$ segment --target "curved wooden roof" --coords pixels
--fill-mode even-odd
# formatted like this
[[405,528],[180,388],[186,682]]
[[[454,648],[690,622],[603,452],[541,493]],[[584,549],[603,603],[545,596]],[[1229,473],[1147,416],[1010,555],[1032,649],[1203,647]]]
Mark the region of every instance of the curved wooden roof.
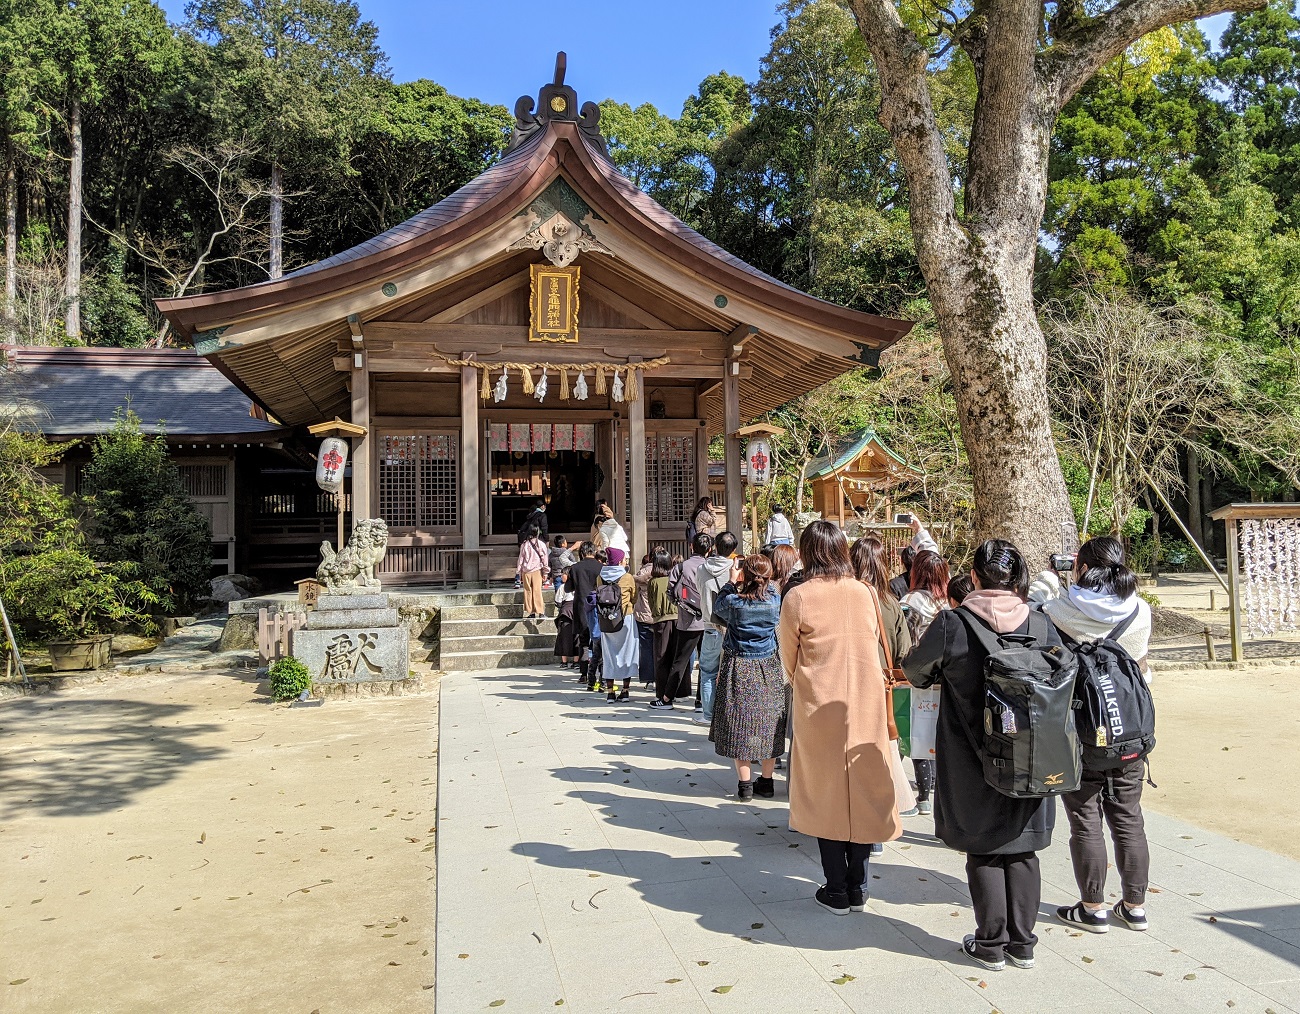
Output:
[[[470,284],[472,274],[488,275],[521,254],[510,252],[506,233],[527,227],[513,222],[560,177],[591,207],[599,238],[617,247],[614,257],[584,254],[577,263],[612,263],[618,272],[645,278],[723,334],[748,324],[759,338],[745,345],[755,376],[741,391],[745,416],[761,413],[862,363],[874,363],[879,352],[907,334],[912,323],[852,310],[812,297],[746,264],[683,223],[616,171],[594,126],[599,111],[589,102],[580,116],[528,116],[529,125],[499,162],[440,202],[370,240],[279,279],[230,290],[156,301],[177,332],[190,339],[238,384],[287,422],[311,422],[337,412],[347,401],[343,377],[333,369],[332,358],[350,313],[361,321],[410,320],[405,308],[421,305],[422,293]],[[716,391],[705,398],[707,415],[721,415]]]

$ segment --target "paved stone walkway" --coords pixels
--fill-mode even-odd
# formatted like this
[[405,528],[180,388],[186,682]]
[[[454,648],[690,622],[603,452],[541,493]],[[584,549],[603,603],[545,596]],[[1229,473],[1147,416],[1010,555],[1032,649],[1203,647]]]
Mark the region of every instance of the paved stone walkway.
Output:
[[[1076,898],[1064,833],[1043,857],[1044,887],[1037,969],[990,973],[965,961],[957,951],[961,936],[973,928],[962,858],[935,841],[930,817],[908,818],[906,834],[871,865],[869,912],[837,919],[811,901],[820,877],[815,841],[788,830],[784,778],[774,801],[735,802],[735,779],[685,710],[652,714],[642,703],[612,706],[582,691],[558,669],[449,675],[441,692],[438,826],[437,999],[440,1011],[571,1011],[916,1012],[1034,1014],[1057,1011],[1284,1012],[1300,1009],[1300,863],[1199,830],[1175,819],[1148,813],[1153,855],[1152,930],[1143,936],[1118,927],[1105,936],[1079,934],[1049,919],[1053,907]],[[1277,819],[1295,820],[1295,791],[1284,778]]]

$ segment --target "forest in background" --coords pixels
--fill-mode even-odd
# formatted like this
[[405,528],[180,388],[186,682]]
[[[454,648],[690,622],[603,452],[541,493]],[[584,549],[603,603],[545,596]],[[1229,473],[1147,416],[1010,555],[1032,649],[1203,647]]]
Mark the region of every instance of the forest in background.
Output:
[[[452,96],[433,81],[392,82],[375,30],[353,3],[336,0],[197,0],[177,27],[149,0],[0,0],[0,118],[5,132],[5,329],[16,342],[140,346],[169,340],[151,299],[251,283],[331,255],[392,226],[453,191],[500,157],[512,120],[505,106]],[[1051,388],[1066,479],[1081,521],[1088,488],[1095,490],[1089,528],[1139,535],[1158,511],[1156,489],[1175,502],[1201,536],[1188,477],[1214,474],[1220,497],[1294,498],[1300,470],[1300,409],[1300,23],[1289,0],[1276,0],[1262,12],[1234,16],[1215,49],[1194,24],[1157,30],[1108,64],[1066,107],[1053,134],[1049,191],[1036,280],[1051,357]],[[796,287],[852,307],[917,320],[914,335],[885,356],[881,369],[850,374],[776,413],[787,432],[775,494],[794,506],[801,464],[867,424],[922,470],[931,514],[962,528],[970,522],[970,485],[949,379],[913,249],[906,184],[878,115],[880,84],[850,12],[835,0],[788,0],[776,9],[771,48],[751,80],[723,72],[705,78],[676,115],[649,107],[602,102],[602,125],[619,168],[675,214],[736,255]],[[930,80],[960,195],[975,92],[972,68],[958,49],[935,56]]]

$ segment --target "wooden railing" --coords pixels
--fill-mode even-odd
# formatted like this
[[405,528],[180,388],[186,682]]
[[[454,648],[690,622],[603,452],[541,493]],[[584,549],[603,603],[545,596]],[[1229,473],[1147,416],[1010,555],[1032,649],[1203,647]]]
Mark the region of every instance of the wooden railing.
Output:
[[292,612],[274,611],[263,608],[258,610],[258,644],[259,666],[265,666],[291,653],[291,631],[304,628],[306,621],[306,612]]

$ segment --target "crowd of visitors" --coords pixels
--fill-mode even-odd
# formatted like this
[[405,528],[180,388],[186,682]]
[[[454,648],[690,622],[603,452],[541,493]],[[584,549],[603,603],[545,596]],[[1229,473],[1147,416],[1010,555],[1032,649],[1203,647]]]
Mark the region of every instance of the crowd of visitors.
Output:
[[[969,573],[954,575],[931,534],[914,519],[912,541],[900,552],[901,573],[891,574],[891,553],[875,534],[850,544],[839,525],[815,520],[797,537],[780,509],[774,511],[763,551],[744,556],[733,533],[719,530],[707,497],[692,514],[688,557],[676,559],[660,546],[630,567],[626,533],[602,503],[587,541],[571,550],[559,536],[549,550],[535,526],[520,537],[519,571],[529,616],[542,613],[541,589],[549,574],[556,584],[556,656],[578,681],[610,703],[630,700],[633,679],[654,692],[648,706],[658,712],[692,705],[718,755],[735,763],[738,801],[775,798],[777,770],[789,744],[789,826],[818,840],[824,880],[814,900],[837,916],[865,910],[871,856],[902,834],[903,818],[933,814],[935,836],[964,855],[976,926],[961,945],[968,958],[989,970],[1033,967],[1041,883],[1038,853],[1051,843],[1059,794],[1067,816],[1079,901],[1056,909],[1059,920],[1088,932],[1107,932],[1112,917],[1132,930],[1145,930],[1149,857],[1140,806],[1150,734],[1135,748],[1122,741],[1114,701],[1070,703],[1093,675],[1109,688],[1129,674],[1144,694],[1151,616],[1116,539],[1095,537],[1079,549],[1071,581],[1034,580],[1017,546],[995,538],[976,547]],[[892,692],[900,686],[938,694],[933,757],[913,757],[915,792],[903,769]],[[1123,896],[1110,910],[1105,905],[1105,825],[1110,827]],[[1054,694],[1066,697],[1059,730],[1046,724]],[[1021,734],[1061,748],[1024,750]]]

